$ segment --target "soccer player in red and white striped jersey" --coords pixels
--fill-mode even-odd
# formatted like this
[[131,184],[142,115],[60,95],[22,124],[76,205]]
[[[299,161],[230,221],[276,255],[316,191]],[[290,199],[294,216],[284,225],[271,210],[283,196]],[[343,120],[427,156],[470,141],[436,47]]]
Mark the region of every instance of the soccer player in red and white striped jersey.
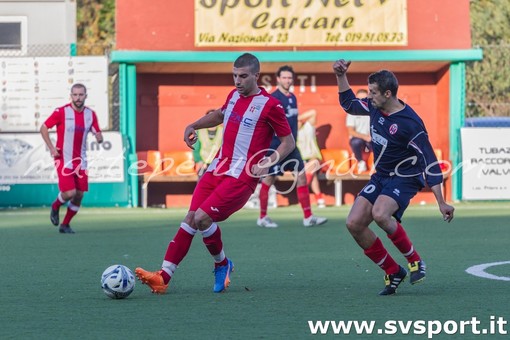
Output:
[[[224,128],[222,145],[195,189],[190,208],[177,233],[169,244],[160,271],[152,272],[139,268],[135,270],[137,277],[144,283],[149,285],[153,293],[161,294],[165,293],[169,282],[179,264],[187,254],[197,230],[202,234],[204,243],[215,262],[215,275],[214,292],[222,292],[228,287],[233,266],[232,261],[225,256],[220,229],[217,223],[226,219],[235,212],[243,207],[253,192],[261,176],[267,174],[268,168],[277,162],[278,156],[285,158],[295,147],[295,142],[280,102],[257,85],[260,72],[259,60],[252,54],[246,53],[235,59],[233,70],[233,78],[236,89],[231,91],[222,107],[197,120],[185,129],[184,140],[191,149],[197,138],[196,130],[216,126],[222,123]],[[282,142],[275,153],[268,157],[265,156],[275,132]]]
[[[66,214],[59,228],[59,233],[75,233],[70,226],[71,219],[78,213],[84,193],[88,190],[88,181],[86,147],[87,136],[89,132],[93,133],[98,143],[104,141],[99,126],[97,117],[94,111],[84,105],[87,95],[86,87],[82,84],[76,83],[71,88],[71,102],[55,110],[40,128],[41,135],[54,159],[58,177],[59,193],[51,208],[50,220],[56,227],[59,223],[59,207],[69,201]],[[54,146],[49,134],[49,130],[56,125],[57,141]]]

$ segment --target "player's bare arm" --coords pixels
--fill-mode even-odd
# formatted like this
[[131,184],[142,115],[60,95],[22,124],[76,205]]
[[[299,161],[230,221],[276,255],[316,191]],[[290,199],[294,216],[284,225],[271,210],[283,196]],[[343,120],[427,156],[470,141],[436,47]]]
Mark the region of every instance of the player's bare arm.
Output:
[[223,121],[223,113],[220,108],[202,117],[193,123],[189,125],[185,128],[184,137],[185,142],[188,147],[194,150],[193,144],[195,144],[198,138],[196,130],[205,128],[214,127],[220,125]]
[[442,192],[441,184],[437,184],[431,187],[431,191],[433,192],[439,207],[441,213],[442,213],[444,221],[445,221],[449,223],[454,217],[454,210],[455,210],[453,206],[447,204],[444,200]]
[[294,138],[292,134],[283,137],[279,137],[281,143],[273,153],[268,157],[264,158],[258,163],[252,166],[251,170],[253,175],[257,177],[264,176],[268,171],[270,167],[286,157],[294,150],[296,146]]
[[46,125],[44,124],[43,123],[40,129],[40,132],[42,136],[42,137],[46,144],[50,152],[50,155],[53,157],[59,157],[60,155],[59,151],[53,144],[51,140],[49,135],[49,131]]
[[299,114],[299,116],[298,117],[300,126],[304,124],[305,122],[309,122],[311,125],[315,126],[316,124],[317,111],[315,109],[311,109]]
[[95,136],[97,143],[102,143],[104,140],[103,136],[101,132],[97,132],[95,135]]
[[351,61],[347,61],[343,59],[342,59],[335,61],[333,65],[333,69],[337,79],[338,89],[339,92],[343,92],[349,90],[350,86],[348,82],[346,74],[349,67],[351,63]]

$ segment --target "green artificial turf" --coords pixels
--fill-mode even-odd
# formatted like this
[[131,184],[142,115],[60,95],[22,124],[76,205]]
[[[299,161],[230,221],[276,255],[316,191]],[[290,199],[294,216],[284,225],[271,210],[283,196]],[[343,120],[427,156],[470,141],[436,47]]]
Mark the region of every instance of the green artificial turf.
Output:
[[[464,270],[473,265],[510,260],[510,232],[508,203],[456,204],[456,217],[450,225],[444,222],[434,205],[410,207],[404,216],[403,224],[416,248],[428,265],[427,279],[421,285],[411,286],[407,280],[400,287],[396,295],[384,297],[376,295],[384,286],[382,271],[365,257],[344,226],[349,207],[315,209],[315,213],[330,218],[329,223],[321,227],[303,228],[301,208],[295,206],[270,210],[270,216],[281,226],[273,230],[256,227],[257,210],[242,210],[220,225],[226,254],[235,264],[231,285],[226,293],[213,294],[213,263],[199,235],[195,236],[191,249],[172,279],[168,294],[160,296],[151,294],[148,288],[137,282],[134,292],[126,300],[111,300],[100,289],[100,275],[111,264],[123,264],[134,270],[138,265],[150,270],[159,269],[168,244],[186,212],[182,209],[134,209],[122,208],[100,209],[83,207],[72,223],[75,235],[61,234],[49,223],[49,209],[0,210],[0,265],[2,269],[0,296],[0,339],[295,339],[321,337],[333,338],[426,339],[428,334],[404,334],[400,329],[394,335],[380,334],[336,334],[329,328],[327,335],[312,335],[307,321],[374,321],[380,329],[389,320],[405,322],[453,320],[457,322],[477,317],[481,324],[478,329],[489,328],[491,316],[510,320],[510,281],[486,279],[467,274]],[[433,339],[488,339],[508,337],[501,335],[473,335],[470,325],[465,333],[433,335]],[[376,226],[372,226],[399,264],[405,265],[405,260]],[[486,269],[493,275],[510,278],[510,264]]]

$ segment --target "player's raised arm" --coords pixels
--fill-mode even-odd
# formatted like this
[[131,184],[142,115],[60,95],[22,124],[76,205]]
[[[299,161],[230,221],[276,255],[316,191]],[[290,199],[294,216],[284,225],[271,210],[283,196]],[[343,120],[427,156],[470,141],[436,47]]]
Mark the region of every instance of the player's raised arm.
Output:
[[344,92],[350,89],[350,86],[348,82],[346,73],[351,63],[351,61],[347,61],[343,59],[342,59],[335,61],[333,65],[333,69],[337,79],[338,89],[339,92]]

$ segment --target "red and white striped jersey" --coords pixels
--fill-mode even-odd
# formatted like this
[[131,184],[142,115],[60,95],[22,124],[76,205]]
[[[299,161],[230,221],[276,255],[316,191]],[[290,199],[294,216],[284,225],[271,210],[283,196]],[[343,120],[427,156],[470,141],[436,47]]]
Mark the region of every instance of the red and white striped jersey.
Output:
[[283,108],[280,102],[269,94],[262,87],[254,96],[244,97],[234,90],[229,94],[225,103],[221,109],[224,115],[223,124],[224,128],[222,145],[207,171],[214,171],[215,174],[232,176],[245,182],[254,189],[259,179],[251,175],[251,167],[264,157],[274,134],[282,137],[290,135],[291,131]]
[[48,118],[44,123],[48,129],[56,125],[57,139],[56,146],[60,151],[60,156],[65,168],[74,169],[79,166],[82,169],[87,169],[87,159],[86,155],[87,143],[87,136],[90,131],[94,134],[100,132],[97,116],[93,110],[85,106],[82,112],[75,111],[70,103],[62,107],[57,108]]

